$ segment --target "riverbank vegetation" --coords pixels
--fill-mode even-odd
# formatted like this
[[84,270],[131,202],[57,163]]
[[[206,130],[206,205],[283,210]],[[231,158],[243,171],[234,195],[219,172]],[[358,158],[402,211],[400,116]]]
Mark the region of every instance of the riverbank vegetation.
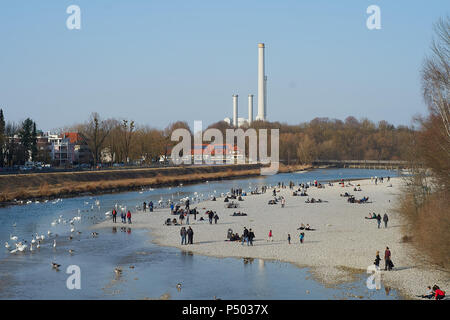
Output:
[[[11,175],[0,175],[0,202],[7,204],[15,200],[40,199],[47,199],[59,197],[77,196],[83,194],[97,194],[109,192],[117,192],[137,190],[147,187],[177,186],[181,183],[185,184],[228,179],[240,178],[260,175],[260,165],[246,165],[201,166],[154,168],[126,169],[74,172],[42,173]],[[279,172],[292,172],[309,168],[309,166],[301,165],[288,166],[280,165]]]
[[405,217],[408,222],[405,232],[407,236],[419,250],[431,258],[431,261],[446,268],[450,268],[450,129],[450,108],[449,95],[450,85],[449,81],[450,69],[450,21],[448,17],[440,20],[435,26],[435,37],[431,45],[431,54],[425,59],[422,70],[422,85],[424,98],[428,106],[428,115],[415,119],[419,127],[409,145],[409,162],[413,174],[408,180],[407,186],[401,199],[398,210]]

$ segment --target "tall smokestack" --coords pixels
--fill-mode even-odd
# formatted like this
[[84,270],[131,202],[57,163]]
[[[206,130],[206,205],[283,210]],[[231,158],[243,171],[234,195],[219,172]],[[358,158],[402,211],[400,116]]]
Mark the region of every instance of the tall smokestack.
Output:
[[265,76],[264,55],[264,51],[265,47],[264,43],[259,43],[258,46],[258,112],[256,120],[260,120],[265,121],[266,119],[266,108],[265,103],[266,105],[265,96],[266,96],[265,91],[265,84],[266,80]]
[[236,127],[237,127],[238,123],[238,95],[233,94],[235,95],[231,96],[233,97],[233,126]]
[[252,123],[253,117],[253,96],[254,95],[250,94],[248,96],[248,124],[250,125]]

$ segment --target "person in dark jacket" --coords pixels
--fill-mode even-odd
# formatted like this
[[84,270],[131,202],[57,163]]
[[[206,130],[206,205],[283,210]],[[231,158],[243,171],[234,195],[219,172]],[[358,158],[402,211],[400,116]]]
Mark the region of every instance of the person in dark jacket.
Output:
[[144,200],[143,205],[143,212],[146,212],[147,208],[147,204]]
[[248,241],[252,247],[253,245],[253,240],[255,237],[255,235],[253,231],[251,230],[253,229],[249,229],[248,236]]
[[212,224],[212,221],[214,216],[214,212],[212,211],[210,211],[208,215],[209,219],[209,223]]
[[376,251],[376,256],[374,264],[375,266],[379,267],[379,262],[380,264],[381,259],[379,255],[379,251]]
[[217,214],[217,213],[214,215],[214,220],[216,225],[217,224],[217,220],[219,220],[219,218]]
[[150,201],[149,204],[149,211],[152,212],[153,212],[154,205],[152,201]]
[[247,245],[249,244],[248,239],[248,231],[246,227],[244,227],[243,236],[242,235],[242,240],[241,244],[243,245],[245,241],[247,241]]
[[117,212],[114,208],[112,211],[113,224],[114,223],[116,223]]
[[179,216],[180,224],[182,224],[184,219],[184,212],[182,211]]
[[194,233],[191,227],[189,227],[187,231],[188,240],[188,244],[193,244],[193,237]]
[[378,228],[380,228],[381,221],[382,219],[380,214],[377,215],[377,220]]
[[387,228],[388,221],[388,219],[389,221],[388,216],[386,212],[383,217],[383,221],[385,225],[385,228]]

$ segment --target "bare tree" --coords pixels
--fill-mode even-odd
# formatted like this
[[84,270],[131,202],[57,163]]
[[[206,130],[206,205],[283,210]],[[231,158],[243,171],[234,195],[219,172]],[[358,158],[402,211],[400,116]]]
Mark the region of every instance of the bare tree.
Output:
[[101,120],[100,115],[95,112],[91,114],[90,120],[87,123],[83,124],[78,127],[78,131],[80,135],[84,141],[88,146],[93,156],[95,164],[99,163],[101,159],[101,152],[103,147],[105,143],[105,140],[109,134],[112,128],[112,122],[109,120]]
[[[431,47],[432,54],[425,59],[422,71],[422,78],[423,94],[431,113],[439,116],[443,124],[443,135],[450,143],[450,114],[449,95],[450,85],[449,80],[450,68],[449,64],[450,58],[450,20],[448,16],[446,18],[442,18],[434,25],[435,37],[432,42]],[[450,150],[444,150],[449,154]]]
[[123,136],[123,148],[125,161],[128,163],[129,161],[130,152],[130,148],[134,133],[135,125],[134,121],[130,121],[129,125],[127,120],[123,120],[122,124]]

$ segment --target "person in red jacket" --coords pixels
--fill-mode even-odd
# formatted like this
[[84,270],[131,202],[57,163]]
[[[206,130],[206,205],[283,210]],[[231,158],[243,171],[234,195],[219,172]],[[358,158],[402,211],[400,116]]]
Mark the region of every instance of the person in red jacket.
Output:
[[131,224],[131,212],[129,211],[128,210],[127,215],[128,223]]
[[445,292],[440,289],[439,286],[435,285],[433,286],[433,290],[435,294],[435,300],[440,300],[444,298],[445,296]]
[[385,255],[385,271],[388,270],[390,271],[392,268],[391,253],[388,246],[387,248],[386,246]]

